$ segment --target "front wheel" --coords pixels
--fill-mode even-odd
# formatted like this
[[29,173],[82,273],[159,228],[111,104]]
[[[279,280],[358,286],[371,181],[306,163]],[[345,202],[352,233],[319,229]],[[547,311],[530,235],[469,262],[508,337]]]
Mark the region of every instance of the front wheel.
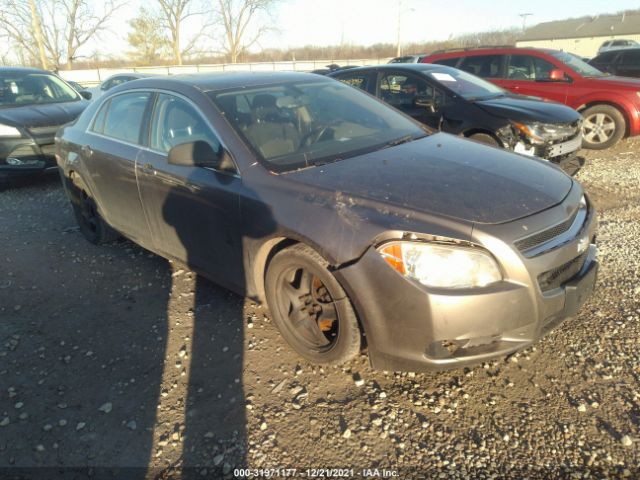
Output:
[[360,330],[354,309],[344,290],[329,270],[327,262],[314,250],[304,244],[298,244],[278,252],[273,258],[268,268],[265,281],[266,298],[274,321],[285,340],[297,353],[313,363],[328,364],[341,364],[355,356],[360,350]]
[[477,133],[468,137],[470,140],[487,145],[498,147],[500,146],[498,142],[495,138],[488,134],[484,133]]
[[614,107],[609,105],[596,105],[583,111],[582,115],[584,119],[583,126],[583,148],[599,150],[608,148],[614,145],[624,136],[626,128],[626,122],[624,117],[620,111]]

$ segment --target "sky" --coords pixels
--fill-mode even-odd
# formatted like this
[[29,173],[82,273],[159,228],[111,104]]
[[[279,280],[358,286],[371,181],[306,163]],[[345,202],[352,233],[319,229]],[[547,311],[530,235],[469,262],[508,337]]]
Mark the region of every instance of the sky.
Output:
[[[451,2],[440,0],[402,0],[401,31],[401,40],[406,43],[445,39],[460,34],[522,26],[522,18],[518,15],[525,13],[534,14],[527,18],[527,25],[553,20],[615,12],[622,10],[640,8],[640,2],[627,0],[604,1],[600,0],[484,0],[458,0]],[[377,42],[396,44],[398,21],[398,0],[284,0],[276,12],[281,32],[263,40],[263,46],[293,47],[309,44],[318,45],[339,44],[343,38],[346,43],[369,45]]]
[[[628,0],[605,1],[601,0],[457,0],[453,2],[430,0],[280,0],[271,15],[278,30],[265,36],[253,50],[264,48],[294,48],[309,45],[323,46],[344,43],[367,45],[378,43],[396,44],[398,27],[398,12],[401,5],[401,42],[407,43],[446,39],[454,35],[522,26],[521,13],[532,13],[527,19],[527,25],[579,16],[617,12],[621,10],[639,8],[640,2]],[[126,39],[129,19],[133,18],[141,5],[153,6],[154,0],[130,0],[110,22],[108,31],[101,34],[100,38],[86,45],[78,54],[88,56],[98,51],[101,57],[124,57],[129,49]],[[183,38],[200,29],[195,25],[186,24],[183,33]],[[213,4],[213,0],[199,0],[206,4]],[[97,3],[101,0],[89,0]]]

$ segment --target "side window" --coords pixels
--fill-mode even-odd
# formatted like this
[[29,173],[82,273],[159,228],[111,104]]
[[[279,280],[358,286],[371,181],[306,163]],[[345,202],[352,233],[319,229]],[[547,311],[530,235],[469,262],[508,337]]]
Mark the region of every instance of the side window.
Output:
[[357,75],[355,76],[343,76],[337,79],[346,84],[359,89],[366,91],[368,86],[368,75]]
[[458,68],[472,74],[485,78],[499,78],[501,75],[501,65],[503,56],[499,55],[484,55],[480,56],[472,56],[464,58],[462,64]]
[[448,58],[437,60],[429,63],[444,65],[452,67],[455,67],[460,59],[460,57],[457,57],[453,58]]
[[94,119],[91,129],[94,133],[104,134],[104,128],[107,114],[111,101],[112,100],[107,100],[101,107],[98,113]]
[[[139,143],[140,132],[143,121],[146,107],[151,93],[139,92],[132,92],[118,95],[110,99],[108,108],[106,104],[102,108],[107,108],[106,113],[101,133],[112,138],[125,141],[132,143]],[[96,123],[93,128],[98,128],[97,122],[100,118],[96,118]],[[98,117],[103,113],[100,110]]]
[[550,72],[555,69],[554,65],[547,61],[537,57],[526,55],[510,55],[507,71],[507,78],[515,80],[544,80],[549,79]]
[[636,67],[640,66],[640,50],[633,49],[635,50],[626,50],[622,51],[621,58],[618,63],[625,65],[632,66],[636,66]]
[[391,105],[397,108],[402,109],[412,108],[416,106],[416,99],[433,99],[435,94],[433,87],[422,79],[410,76],[398,74],[387,74],[382,77],[380,83],[380,98]]
[[165,94],[160,94],[157,99],[152,117],[150,131],[150,147],[158,151],[167,152],[173,147],[180,144],[202,140],[210,144],[214,151],[218,151],[220,147],[219,141],[201,115],[187,102],[180,98]]

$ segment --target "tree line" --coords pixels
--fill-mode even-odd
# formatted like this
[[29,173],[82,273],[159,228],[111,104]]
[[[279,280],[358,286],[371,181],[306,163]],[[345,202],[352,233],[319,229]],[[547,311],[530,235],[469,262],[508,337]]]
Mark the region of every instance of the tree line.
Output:
[[[111,66],[254,62],[261,61],[303,61],[321,58],[335,60],[354,58],[383,58],[396,56],[396,45],[383,43],[367,46],[348,44],[328,46],[305,46],[287,49],[259,48],[259,40],[270,30],[276,30],[272,12],[278,0],[148,0],[128,22],[130,28],[126,37],[129,49],[126,58],[110,58],[98,51],[89,56],[79,56],[79,52],[91,42],[98,43],[108,28],[109,21],[121,13],[126,0],[15,0],[0,0],[0,36],[10,47],[9,52],[0,58],[1,63],[17,63],[55,70],[62,68],[90,68]],[[405,44],[402,49],[406,53],[427,53],[438,49],[490,45],[513,45],[522,32],[516,28],[496,31],[466,34],[439,41]]]
[[[278,0],[175,0],[149,0],[140,7],[135,17],[129,20],[130,31],[127,36],[129,62],[137,64],[156,64],[169,62],[182,65],[185,57],[191,59],[204,55],[217,55],[235,64],[242,53],[249,50],[271,27],[270,14]],[[90,0],[0,0],[0,37],[9,47],[8,51],[0,54],[0,62],[5,63],[17,62],[23,65],[37,65],[46,69],[72,68],[93,63],[102,56],[98,51],[90,57],[82,57],[77,53],[91,41],[99,41],[108,28],[109,21],[120,13],[127,0],[104,0],[97,2]],[[198,25],[197,31],[193,31],[193,25]],[[186,25],[192,31],[186,32]]]

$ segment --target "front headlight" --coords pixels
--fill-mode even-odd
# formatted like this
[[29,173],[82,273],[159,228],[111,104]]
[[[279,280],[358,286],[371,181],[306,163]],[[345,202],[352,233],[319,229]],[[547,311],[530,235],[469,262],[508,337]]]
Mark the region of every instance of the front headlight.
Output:
[[18,138],[22,136],[20,132],[17,128],[10,126],[2,124],[0,124],[0,137],[16,137]]
[[465,288],[484,287],[502,280],[502,275],[496,262],[489,252],[476,248],[452,245],[406,241],[398,241],[382,245],[378,250],[388,264],[402,274],[419,282],[426,286],[437,288]]
[[566,138],[575,135],[580,128],[575,124],[562,124],[528,123],[513,122],[514,127],[526,136],[532,144],[544,144],[548,142],[552,142]]

